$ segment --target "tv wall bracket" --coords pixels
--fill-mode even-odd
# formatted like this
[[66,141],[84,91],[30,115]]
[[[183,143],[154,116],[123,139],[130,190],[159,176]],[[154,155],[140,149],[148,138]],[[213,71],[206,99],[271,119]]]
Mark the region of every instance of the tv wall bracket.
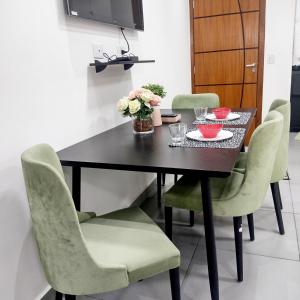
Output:
[[90,66],[95,67],[96,73],[102,72],[102,71],[106,69],[107,66],[114,65],[124,65],[124,70],[128,70],[133,67],[134,64],[149,63],[153,63],[156,61],[154,60],[113,60],[105,62],[101,62],[97,60],[95,60],[94,63],[90,63]]

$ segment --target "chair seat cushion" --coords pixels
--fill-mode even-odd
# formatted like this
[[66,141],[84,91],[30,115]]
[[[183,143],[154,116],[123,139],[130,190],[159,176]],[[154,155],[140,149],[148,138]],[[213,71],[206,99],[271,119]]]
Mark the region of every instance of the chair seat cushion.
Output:
[[[201,184],[200,180],[194,177],[184,176],[164,195],[165,206],[169,207],[173,207],[191,210],[196,211],[202,211],[202,201]],[[212,201],[214,208],[214,214],[220,216],[231,215],[230,208],[231,210],[232,201],[236,201],[235,196],[239,191],[242,185],[244,177],[244,174],[238,172],[234,172],[227,178],[213,178],[211,181],[211,191]]]
[[93,212],[78,212],[77,210],[77,214],[79,223],[82,223],[87,221],[92,218],[96,217],[96,214]]
[[108,263],[124,265],[127,267],[129,282],[133,282],[150,277],[159,273],[164,272],[177,267],[180,265],[180,252],[165,235],[161,229],[139,208],[130,208],[110,213],[99,217],[94,218],[80,224],[87,247],[95,262],[100,264],[104,262]]

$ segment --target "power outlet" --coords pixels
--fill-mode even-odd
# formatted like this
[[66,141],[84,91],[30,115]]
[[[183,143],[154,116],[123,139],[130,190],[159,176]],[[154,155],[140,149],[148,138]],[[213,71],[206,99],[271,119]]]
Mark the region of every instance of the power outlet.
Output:
[[270,64],[275,64],[276,62],[276,56],[273,54],[269,54],[267,57],[267,63]]
[[93,44],[92,47],[93,51],[93,55],[95,59],[104,59],[103,52],[103,45],[97,44]]

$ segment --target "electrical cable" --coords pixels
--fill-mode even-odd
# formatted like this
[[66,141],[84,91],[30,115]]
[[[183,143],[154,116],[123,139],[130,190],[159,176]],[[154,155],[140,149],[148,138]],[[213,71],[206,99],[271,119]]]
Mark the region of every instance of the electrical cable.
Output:
[[117,55],[114,55],[110,56],[106,53],[104,51],[103,56],[103,57],[107,59],[107,61],[111,61],[117,58]]
[[[130,46],[128,41],[124,33],[125,28],[121,27],[120,28],[121,32],[126,42],[127,46],[127,51],[125,50],[121,50],[122,57],[130,58],[131,57],[135,57],[135,53],[134,55],[131,51],[130,53]],[[107,62],[115,60],[119,58],[117,55],[111,55],[111,57],[108,53],[104,52],[103,55],[103,57],[107,59]]]
[[120,28],[121,32],[127,44],[127,51],[123,50],[122,51],[122,55],[123,55],[129,52],[130,50],[130,46],[128,41],[124,33],[125,28],[121,27]]

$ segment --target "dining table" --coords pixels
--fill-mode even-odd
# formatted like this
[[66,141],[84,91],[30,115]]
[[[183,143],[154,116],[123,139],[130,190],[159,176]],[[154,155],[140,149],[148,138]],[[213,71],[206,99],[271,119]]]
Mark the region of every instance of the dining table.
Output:
[[[72,194],[76,209],[80,211],[81,193],[81,169],[85,168],[154,173],[157,173],[157,188],[159,204],[161,199],[161,177],[162,173],[197,176],[201,181],[202,199],[208,271],[211,296],[212,300],[219,300],[219,283],[217,257],[210,180],[215,177],[222,178],[229,177],[243,147],[246,135],[254,121],[256,109],[243,109],[239,108],[232,111],[250,113],[246,124],[232,125],[228,122],[223,126],[230,128],[243,128],[244,132],[239,144],[235,148],[201,147],[169,147],[170,135],[168,125],[164,124],[154,129],[154,133],[146,135],[139,135],[133,134],[132,122],[129,121],[64,149],[58,152],[61,164],[72,168]],[[181,113],[181,122],[186,123],[188,127],[196,127],[193,123],[195,119],[194,111],[190,109],[182,109],[178,110],[162,110],[162,113]]]

